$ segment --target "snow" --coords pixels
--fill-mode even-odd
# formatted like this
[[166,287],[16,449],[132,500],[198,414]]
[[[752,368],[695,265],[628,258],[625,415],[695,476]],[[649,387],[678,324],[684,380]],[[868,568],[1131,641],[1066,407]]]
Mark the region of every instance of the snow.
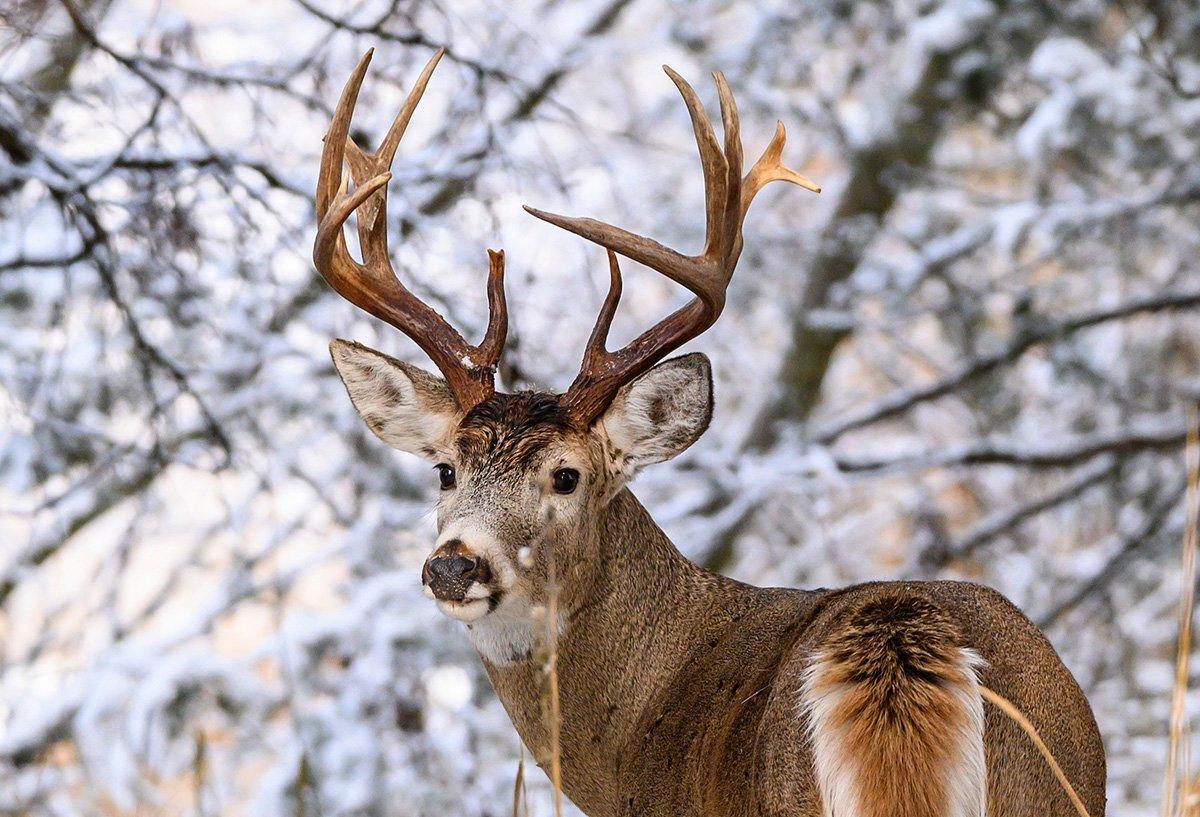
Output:
[[[817,586],[893,577],[973,578],[998,587],[1039,621],[1095,576],[1113,577],[1046,631],[1090,696],[1109,749],[1112,813],[1157,815],[1179,584],[1177,502],[1142,542],[1128,543],[1183,483],[1179,438],[1195,378],[1195,308],[1149,310],[1077,331],[1053,332],[929,398],[919,394],[1067,318],[1200,287],[1195,211],[1200,103],[1172,88],[1165,71],[1174,66],[1185,89],[1200,76],[1184,21],[1127,20],[1085,3],[1065,22],[979,0],[888,4],[527,2],[406,7],[368,0],[348,18],[368,36],[337,29],[293,2],[115,0],[98,31],[153,83],[106,55],[87,55],[43,123],[34,122],[29,71],[46,59],[46,38],[72,29],[55,4],[25,4],[0,38],[0,123],[37,149],[27,163],[0,149],[0,812],[66,815],[108,813],[477,815],[507,813],[521,745],[466,636],[421,594],[420,568],[436,537],[436,479],[425,464],[384,448],[357,417],[328,359],[329,339],[346,336],[430,369],[415,344],[335,296],[312,272],[312,193],[328,109],[358,55],[378,47],[354,122],[363,145],[376,143],[434,43],[452,45],[400,149],[388,211],[397,274],[471,340],[487,325],[485,246],[507,249],[513,386],[561,389],[571,381],[606,285],[602,251],[524,214],[521,203],[606,220],[690,253],[703,243],[703,189],[688,117],[661,63],[680,69],[715,115],[710,69],[724,70],[738,98],[748,161],[781,118],[789,127],[785,161],[824,186],[820,196],[769,188],[745,223],[745,249],[720,322],[690,346],[714,359],[717,405],[712,429],[685,455],[640,474],[634,491],[686,554],[751,583]],[[626,342],[689,298],[681,287],[631,262],[610,346]],[[773,426],[784,360],[820,368],[821,353],[786,358],[795,330],[839,337],[812,407],[784,406],[793,423]],[[930,552],[1106,466],[1115,473],[932,568]],[[818,304],[801,307],[824,254],[852,260]],[[1018,459],[1100,449],[1063,468],[972,461],[989,451]],[[549,781],[526,759],[534,814],[549,814]],[[95,224],[110,238],[90,249]]]

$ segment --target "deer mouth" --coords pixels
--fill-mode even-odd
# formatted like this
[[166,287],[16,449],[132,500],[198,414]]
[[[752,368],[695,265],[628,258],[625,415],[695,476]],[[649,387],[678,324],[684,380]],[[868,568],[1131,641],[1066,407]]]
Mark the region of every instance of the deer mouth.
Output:
[[489,614],[498,606],[501,595],[499,591],[475,581],[463,591],[454,592],[438,591],[442,588],[431,588],[427,585],[424,592],[435,600],[440,611],[447,616],[461,621],[470,622],[475,621]]

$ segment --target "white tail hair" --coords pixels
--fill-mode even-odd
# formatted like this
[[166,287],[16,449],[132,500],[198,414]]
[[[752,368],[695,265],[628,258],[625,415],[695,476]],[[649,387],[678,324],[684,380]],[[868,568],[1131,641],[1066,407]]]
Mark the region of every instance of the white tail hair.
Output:
[[811,659],[801,694],[812,742],[816,775],[826,817],[984,817],[987,797],[983,703],[976,671],[985,662],[973,651],[945,641],[938,625],[922,616],[920,621],[869,621],[836,636]]

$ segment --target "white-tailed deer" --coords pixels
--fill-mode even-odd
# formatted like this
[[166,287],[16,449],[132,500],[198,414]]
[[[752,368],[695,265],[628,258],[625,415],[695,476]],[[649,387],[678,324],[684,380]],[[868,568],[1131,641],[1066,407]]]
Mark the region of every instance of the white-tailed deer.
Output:
[[[410,336],[436,364],[444,379],[355,343],[334,340],[331,355],[354,404],[372,431],[387,444],[435,462],[441,487],[437,543],[423,570],[424,588],[445,614],[465,623],[494,686],[524,742],[544,766],[552,740],[541,706],[541,665],[535,659],[545,627],[535,620],[556,569],[561,632],[557,644],[563,789],[588,815],[825,815],[831,817],[1041,817],[1076,813],[1046,764],[1017,726],[982,703],[980,683],[1010,699],[1035,725],[1094,817],[1104,815],[1105,762],[1089,703],[1046,639],[1017,608],[987,587],[950,581],[870,583],[834,590],[758,589],[706,571],[684,559],[626,487],[639,468],[680,454],[706,430],[712,410],[710,363],[699,353],[658,362],[717,320],[742,246],[742,222],[757,191],[774,179],[818,188],[781,164],[783,125],[744,178],[737,108],[724,78],[715,74],[724,131],[723,148],[693,88],[668,68],[690,114],[703,166],[708,234],[701,254],[687,257],[657,242],[590,219],[528,212],[608,249],[611,283],[576,378],[564,394],[496,392],[493,379],[507,330],[502,253],[489,253],[489,323],[482,344],[473,346],[399,282],[388,260],[385,206],[389,169],[398,144],[441,53],[431,58],[377,152],[365,154],[348,139],[349,120],[371,55],[367,53],[345,86],[326,137],[317,192],[316,267],[336,292]],[[696,298],[616,352],[604,343],[622,289],[616,254],[641,262],[689,289]],[[355,213],[363,263],[348,253],[342,226]],[[354,185],[342,184],[343,163]]]

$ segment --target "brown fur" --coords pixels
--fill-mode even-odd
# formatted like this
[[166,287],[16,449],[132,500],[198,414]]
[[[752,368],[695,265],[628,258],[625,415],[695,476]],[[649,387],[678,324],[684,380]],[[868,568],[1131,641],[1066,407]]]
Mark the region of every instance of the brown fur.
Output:
[[[1098,732],[1085,698],[1044,637],[1015,607],[989,588],[958,582],[875,583],[830,592],[756,588],[704,571],[681,556],[628,491],[621,492],[595,522],[605,534],[595,557],[605,564],[599,580],[574,604],[559,646],[564,789],[592,817],[696,814],[734,817],[819,817],[822,807],[815,780],[809,724],[797,705],[813,655],[827,646],[844,649],[840,629],[857,616],[868,616],[852,629],[865,633],[893,633],[900,651],[883,660],[933,674],[946,671],[945,658],[897,619],[889,623],[871,619],[870,610],[937,607],[920,626],[940,643],[969,645],[986,660],[979,680],[1014,701],[1040,730],[1095,817],[1104,814],[1104,760]],[[1071,817],[1073,810],[1045,764],[1018,728],[990,709],[985,711],[989,817]],[[522,737],[542,766],[548,762],[549,736],[541,705],[541,670],[534,660],[501,666],[486,664],[495,688]],[[936,723],[934,716],[916,714],[905,697],[911,723]],[[930,705],[947,714],[935,691],[926,689]],[[875,753],[878,763],[907,763],[906,759]],[[846,666],[862,668],[862,660],[850,651]]]
[[532,392],[520,392],[515,394],[496,393],[481,402],[465,415],[457,430],[456,443],[465,460],[476,467],[489,466],[493,468],[526,470],[548,443],[560,438],[565,432],[576,430],[568,414],[553,396]]

